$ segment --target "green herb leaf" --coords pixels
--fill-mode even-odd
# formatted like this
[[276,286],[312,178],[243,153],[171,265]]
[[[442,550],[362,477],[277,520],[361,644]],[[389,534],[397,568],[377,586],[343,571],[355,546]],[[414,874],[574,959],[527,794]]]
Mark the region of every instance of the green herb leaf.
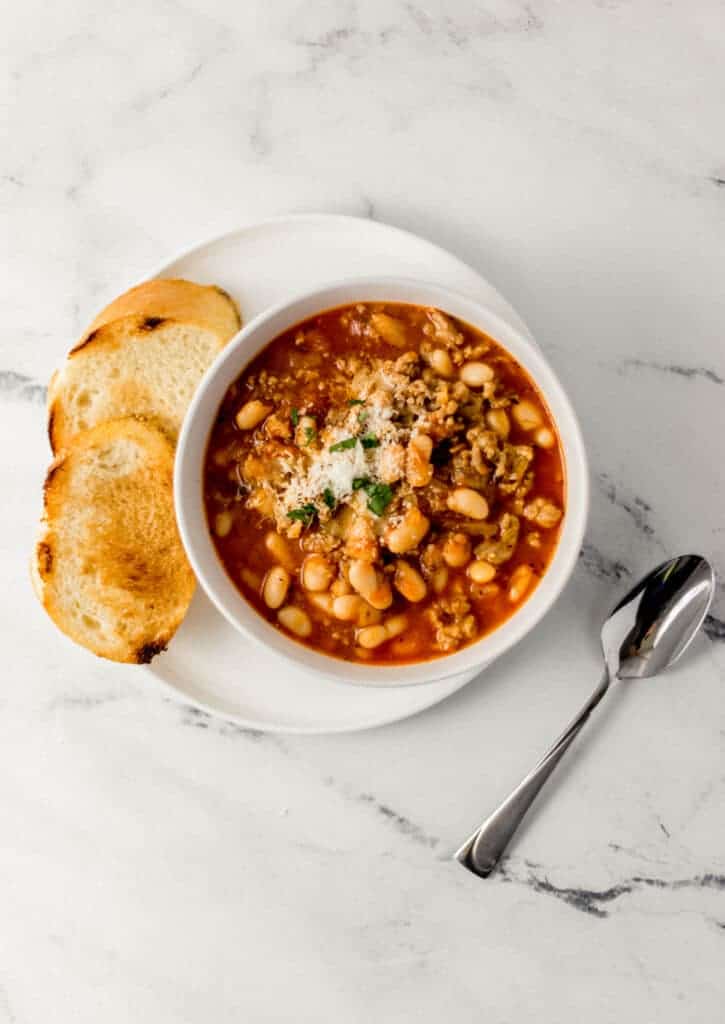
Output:
[[351,449],[356,445],[357,438],[351,437],[330,446],[328,451],[335,452]]
[[373,434],[367,433],[369,434],[364,435],[359,438],[361,445],[366,449],[377,448],[380,444],[379,439]]
[[336,505],[336,500],[334,494],[328,486],[323,492],[323,499],[325,503],[330,510],[334,509]]
[[368,509],[378,516],[382,515],[392,500],[393,496],[393,492],[390,486],[386,484],[375,484],[365,489],[368,496],[368,500],[367,505]]
[[294,427],[297,427],[299,423],[299,410],[294,406],[291,410],[290,418],[292,423]]
[[288,518],[294,521],[301,521],[305,526],[309,526],[317,515],[317,507],[313,504],[309,503],[297,509],[292,510],[287,513]]
[[360,424],[364,426],[368,418],[369,414],[367,410],[361,410],[358,414],[357,419]]
[[357,398],[353,398],[348,400],[347,404],[351,407],[358,405],[362,405],[364,404],[363,400]]
[[353,479],[352,483],[352,487],[353,491],[357,491],[361,489],[367,489],[372,483],[369,477],[358,477]]
[[304,431],[307,445],[309,445],[315,440],[317,436],[317,432],[315,428],[311,427],[306,427]]

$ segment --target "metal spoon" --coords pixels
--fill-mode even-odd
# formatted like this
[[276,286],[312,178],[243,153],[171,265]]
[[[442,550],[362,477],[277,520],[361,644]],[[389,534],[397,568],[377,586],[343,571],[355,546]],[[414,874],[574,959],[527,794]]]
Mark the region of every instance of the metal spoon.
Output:
[[665,562],[645,577],[617,604],[604,624],[601,635],[605,666],[602,680],[580,712],[534,769],[455,854],[455,859],[474,873],[484,877],[491,873],[539,791],[613,682],[619,680],[652,677],[672,665],[689,646],[706,616],[714,594],[715,580],[713,569],[704,557],[687,554]]

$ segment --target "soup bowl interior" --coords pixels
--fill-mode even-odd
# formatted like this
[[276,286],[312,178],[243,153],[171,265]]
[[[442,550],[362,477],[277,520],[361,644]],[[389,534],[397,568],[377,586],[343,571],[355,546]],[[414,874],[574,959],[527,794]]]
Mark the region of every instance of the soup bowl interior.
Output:
[[[249,323],[227,346],[206,373],[189,407],[178,442],[175,469],[175,503],[181,538],[199,583],[222,615],[246,637],[260,643],[307,670],[346,682],[385,686],[430,682],[486,666],[515,644],[537,624],[558,597],[574,569],[583,538],[588,510],[588,475],[585,452],[578,421],[559,380],[540,351],[512,327],[473,300],[435,285],[395,278],[347,280],[316,289],[273,308]],[[500,626],[454,653],[410,664],[368,664],[345,661],[303,645],[270,624],[248,603],[229,577],[215,549],[207,521],[203,491],[204,462],[211,429],[228,388],[265,346],[287,329],[322,311],[357,302],[390,302],[436,307],[492,337],[528,372],[548,406],[559,435],[565,467],[566,485],[565,513],[555,554],[540,582],[520,607]],[[243,648],[240,644],[240,671],[244,671]]]

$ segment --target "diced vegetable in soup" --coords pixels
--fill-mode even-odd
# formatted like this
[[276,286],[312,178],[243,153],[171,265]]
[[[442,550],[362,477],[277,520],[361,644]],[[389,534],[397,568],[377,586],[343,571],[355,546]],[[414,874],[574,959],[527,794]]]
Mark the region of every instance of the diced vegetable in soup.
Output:
[[327,311],[283,333],[260,353],[227,392],[212,431],[206,457],[204,483],[208,521],[218,554],[234,584],[261,615],[289,636],[330,656],[368,663],[402,663],[436,658],[456,651],[499,626],[531,595],[554,555],[564,510],[565,476],[559,437],[543,398],[524,369],[491,338],[436,309],[397,304],[366,303]]

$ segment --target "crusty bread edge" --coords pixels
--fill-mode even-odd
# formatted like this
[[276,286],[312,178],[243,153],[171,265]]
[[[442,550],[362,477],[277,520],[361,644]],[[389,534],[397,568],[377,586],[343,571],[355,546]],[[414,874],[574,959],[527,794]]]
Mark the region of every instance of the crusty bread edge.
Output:
[[[136,328],[139,332],[150,334],[157,328],[167,322],[175,322],[174,318],[168,317],[147,316],[135,314],[130,314],[101,324],[82,338],[69,350],[67,360],[71,358],[86,347],[100,340],[103,332],[111,329],[120,322],[136,322]],[[191,324],[206,330],[211,330],[207,326],[200,322]],[[177,321],[186,325],[189,321]]]
[[[80,352],[104,343],[105,339],[122,325],[132,327],[142,335],[150,336],[156,329],[166,324],[177,324],[184,327],[196,327],[213,335],[214,331],[203,323],[193,323],[168,317],[148,317],[136,315],[125,316],[102,325],[71,349],[63,366],[54,372],[48,384],[46,405],[47,417],[47,434],[51,450],[54,455],[61,453],[64,446],[61,440],[63,420],[62,405],[58,398],[58,394],[63,384],[65,366]],[[136,416],[137,419],[162,429],[151,417]],[[216,335],[219,341],[218,352],[222,351],[225,343]],[[72,444],[76,434],[66,440],[66,444]]]
[[[163,316],[167,318],[178,316],[191,323],[202,325],[224,335],[223,342],[227,342],[240,330],[243,321],[238,304],[226,290],[215,284],[204,284],[184,278],[156,277],[142,281],[128,289],[105,306],[93,319],[87,331],[88,334],[110,322],[131,315],[150,317],[161,315],[164,307]],[[210,291],[223,299],[234,323],[234,330],[219,332],[219,323],[213,310],[211,317],[203,315],[210,312],[207,301]],[[180,293],[189,288],[193,294],[186,296],[186,301],[169,302],[169,296],[162,299],[153,291],[157,285],[162,289],[168,286],[181,286]],[[195,311],[189,316],[189,306]],[[179,311],[185,307],[185,316]],[[138,301],[140,294],[143,300]]]
[[[216,284],[204,284],[183,278],[154,277],[140,282],[128,289],[109,303],[96,315],[88,329],[68,353],[68,359],[93,341],[103,329],[120,320],[136,317],[140,324],[140,329],[149,331],[154,329],[166,320],[177,320],[182,323],[213,331],[220,339],[220,351],[242,327],[243,319],[238,304],[228,291]],[[168,305],[164,316],[154,315],[154,295],[146,296],[142,309],[118,315],[113,309],[127,297],[145,288],[153,289],[155,284],[168,284],[188,286],[203,291],[213,291],[225,300],[234,323],[234,328],[230,334],[218,330],[218,324],[213,323],[202,315],[203,301],[199,302],[198,316],[180,316],[176,318],[168,313]],[[51,449],[54,454],[60,451],[58,424],[58,408],[55,400],[62,376],[62,369],[54,371],[48,386],[47,415],[47,432]]]

